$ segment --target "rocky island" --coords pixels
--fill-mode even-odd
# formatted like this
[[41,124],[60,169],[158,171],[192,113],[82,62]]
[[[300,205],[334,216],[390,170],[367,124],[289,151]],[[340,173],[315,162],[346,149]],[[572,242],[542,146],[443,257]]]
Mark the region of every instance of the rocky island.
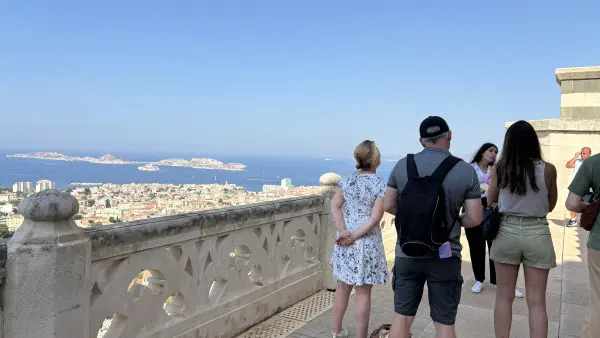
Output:
[[118,158],[108,154],[98,158],[88,156],[82,157],[74,157],[62,154],[55,152],[35,152],[33,153],[23,154],[19,154],[7,155],[7,157],[12,158],[22,158],[44,160],[67,161],[77,161],[93,163],[100,164],[133,164],[138,162],[129,161]]
[[169,166],[188,167],[200,169],[216,169],[220,170],[241,171],[245,169],[246,165],[239,163],[227,163],[227,164],[217,160],[208,158],[192,158],[191,160],[179,159],[167,159],[154,163],[157,165]]
[[148,171],[152,172],[155,171],[159,171],[160,169],[160,168],[152,164],[148,164],[141,166],[137,168],[138,170],[143,171]]
[[161,160],[157,162],[150,162],[128,161],[108,154],[98,158],[88,156],[82,157],[74,157],[55,152],[32,152],[34,153],[6,155],[10,158],[18,158],[44,160],[65,161],[78,161],[99,164],[111,164],[115,165],[132,164],[146,164],[137,168],[138,170],[145,171],[157,171],[161,169],[157,166],[191,167],[189,168],[212,170],[218,170],[241,171],[245,169],[246,165],[239,163],[226,163],[210,158],[193,158],[189,160],[174,158]]

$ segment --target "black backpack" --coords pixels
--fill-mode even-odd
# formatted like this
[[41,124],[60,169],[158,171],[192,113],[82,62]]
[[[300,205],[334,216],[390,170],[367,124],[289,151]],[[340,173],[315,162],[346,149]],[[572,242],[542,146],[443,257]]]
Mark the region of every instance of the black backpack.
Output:
[[456,216],[451,224],[447,224],[445,196],[442,184],[446,176],[453,167],[462,160],[453,156],[447,157],[430,176],[420,177],[416,165],[413,154],[408,154],[407,159],[407,167],[408,181],[401,193],[401,197],[398,201],[396,216],[396,227],[398,235],[398,242],[404,254],[410,257],[420,257],[432,254],[444,243],[448,241],[450,233],[456,221]]

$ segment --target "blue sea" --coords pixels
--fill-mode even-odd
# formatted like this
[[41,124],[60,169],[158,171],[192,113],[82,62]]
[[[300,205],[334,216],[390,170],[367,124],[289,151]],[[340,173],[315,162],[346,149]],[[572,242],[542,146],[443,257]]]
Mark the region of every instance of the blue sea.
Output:
[[[194,184],[235,184],[250,191],[261,191],[264,184],[279,184],[282,178],[291,178],[294,186],[319,186],[319,177],[326,172],[334,172],[343,176],[354,172],[354,160],[350,157],[344,158],[290,157],[244,156],[225,156],[189,153],[110,153],[115,156],[132,161],[156,161],[169,158],[178,158],[207,157],[216,159],[226,163],[233,162],[244,163],[247,167],[245,171],[206,170],[180,167],[160,167],[161,171],[153,172],[141,171],[136,168],[141,164],[117,165],[94,164],[85,162],[67,162],[30,159],[8,158],[8,154],[33,152],[39,150],[18,150],[0,149],[0,187],[9,188],[17,181],[29,181],[34,182],[45,178],[56,183],[57,188],[67,188],[72,182],[106,183],[124,184],[129,183]],[[386,179],[396,162],[391,160],[383,162],[378,171],[378,175]],[[69,156],[87,156],[100,157],[105,153],[56,151]]]

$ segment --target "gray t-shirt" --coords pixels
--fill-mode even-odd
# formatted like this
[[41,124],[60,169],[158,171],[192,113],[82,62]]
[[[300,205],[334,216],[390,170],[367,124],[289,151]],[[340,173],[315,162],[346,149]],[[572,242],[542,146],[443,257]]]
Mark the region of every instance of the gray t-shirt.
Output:
[[[443,183],[447,207],[446,214],[447,221],[451,223],[458,214],[466,199],[480,199],[481,197],[479,181],[475,169],[466,162],[462,161],[455,165],[446,177]],[[446,157],[451,155],[449,151],[445,149],[433,148],[426,148],[414,156],[418,172],[421,177],[431,175]],[[395,166],[391,173],[387,185],[392,188],[398,189],[400,198],[402,190],[408,181],[407,174],[407,162],[406,158],[402,158]],[[453,255],[461,257],[462,246],[460,242],[461,229],[460,220],[457,221],[450,234],[450,239]],[[398,243],[396,246],[396,257],[406,257],[403,253]]]

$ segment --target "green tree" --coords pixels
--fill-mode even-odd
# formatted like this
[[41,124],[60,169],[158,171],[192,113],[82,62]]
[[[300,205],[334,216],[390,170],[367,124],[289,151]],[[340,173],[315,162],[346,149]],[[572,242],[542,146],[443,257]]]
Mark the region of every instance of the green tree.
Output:
[[73,219],[75,220],[79,220],[83,219],[83,215],[79,214],[75,214],[77,215],[74,215]]
[[86,195],[90,195],[91,193],[91,192],[90,188],[85,188],[84,190],[84,194]]
[[14,200],[10,202],[14,207],[18,207],[19,203],[20,205],[21,200]]
[[105,207],[107,208],[111,208],[111,204],[109,199],[106,199],[105,202]]
[[96,222],[95,221],[94,226],[103,226],[103,223],[101,222]]
[[93,207],[95,204],[95,200],[87,200],[86,203],[88,207]]
[[69,188],[65,189],[65,192],[70,194],[71,192],[72,194],[73,188],[71,187],[67,187]]
[[115,223],[118,221],[112,216],[110,217],[109,218],[109,222],[111,223]]

